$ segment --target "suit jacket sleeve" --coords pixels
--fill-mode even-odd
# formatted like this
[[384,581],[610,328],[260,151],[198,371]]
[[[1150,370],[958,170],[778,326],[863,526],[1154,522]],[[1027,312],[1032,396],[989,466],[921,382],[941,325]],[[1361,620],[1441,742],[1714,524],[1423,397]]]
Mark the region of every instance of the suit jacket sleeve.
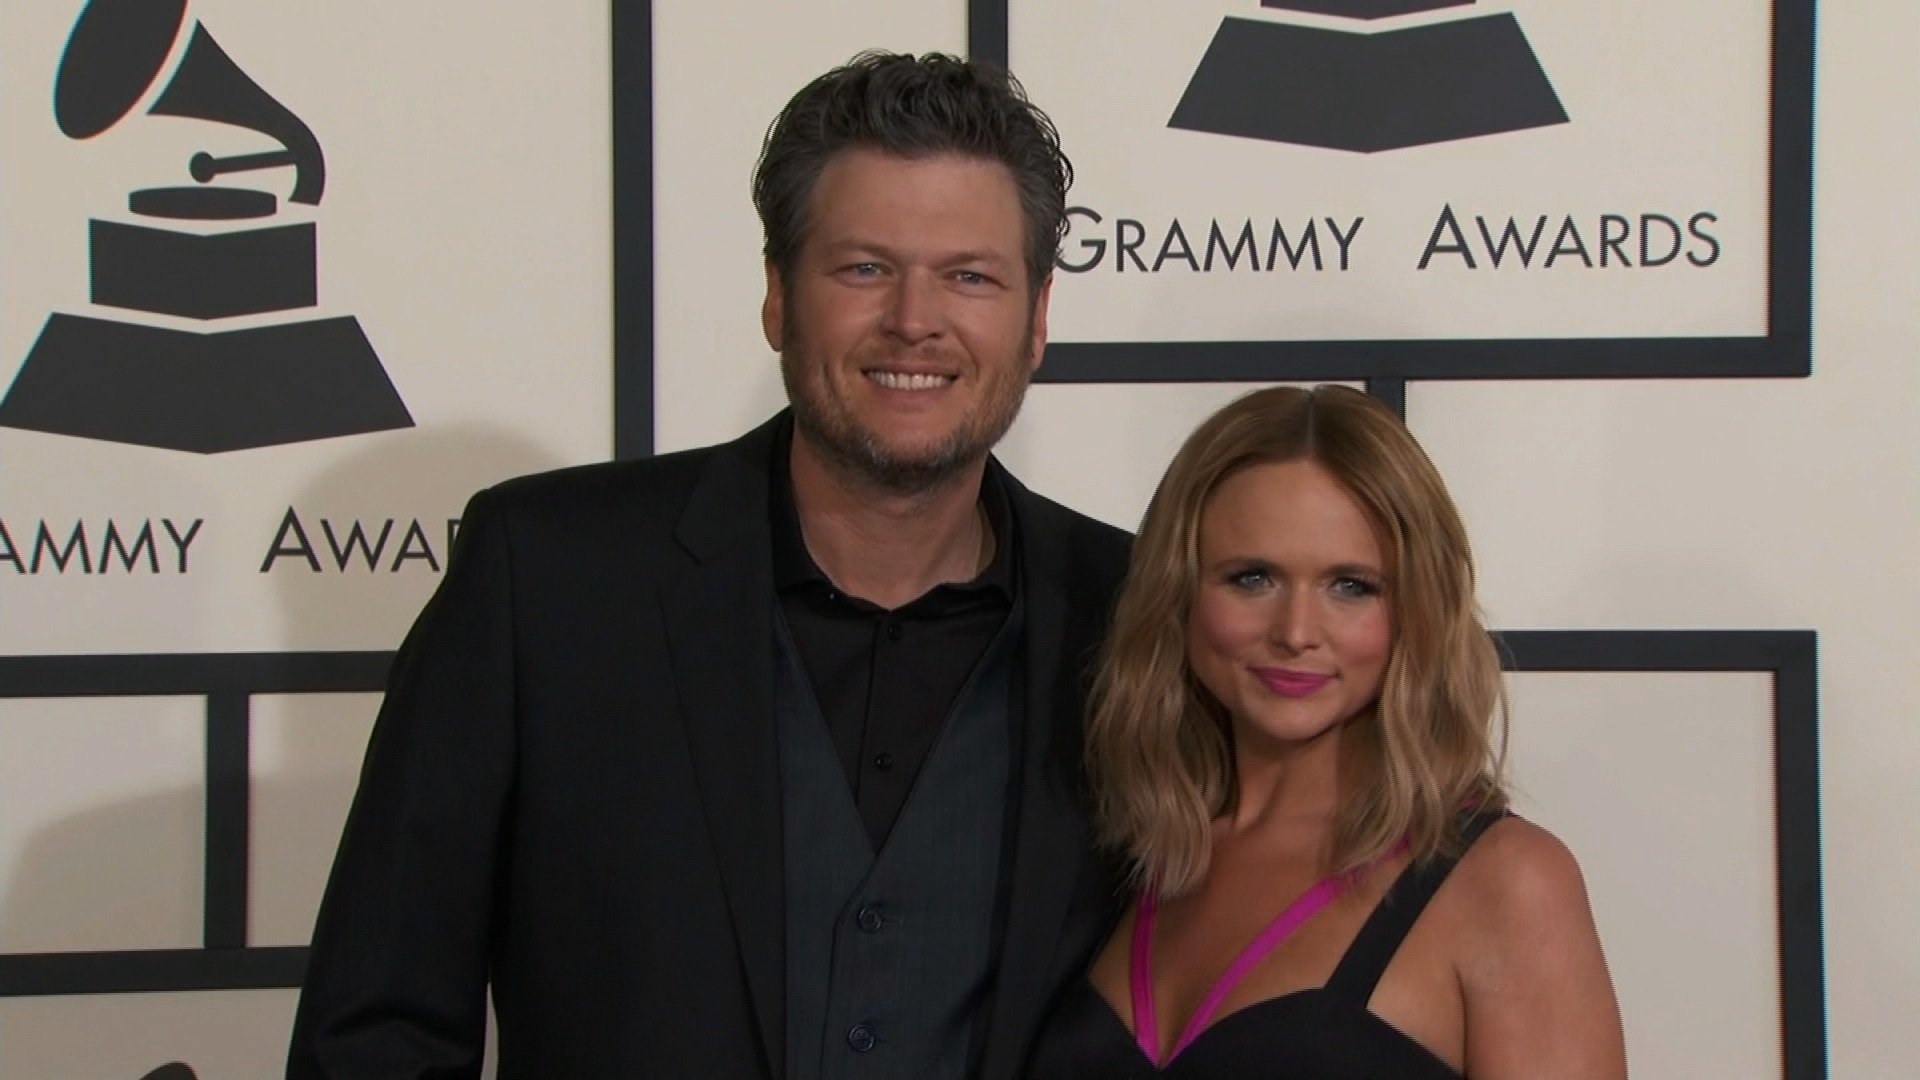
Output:
[[447,575],[397,655],[318,918],[289,1053],[288,1080],[381,1077],[445,1080],[479,1077],[484,1047],[487,977],[503,829],[515,767],[515,657],[512,554],[507,523],[492,494],[482,491],[467,507]]

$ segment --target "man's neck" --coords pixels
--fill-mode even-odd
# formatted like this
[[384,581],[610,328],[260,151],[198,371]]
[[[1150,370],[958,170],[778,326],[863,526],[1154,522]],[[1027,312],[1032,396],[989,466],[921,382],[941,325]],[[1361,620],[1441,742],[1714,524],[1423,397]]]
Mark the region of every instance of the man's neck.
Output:
[[991,561],[996,542],[979,499],[985,458],[934,490],[911,494],[892,493],[847,474],[820,457],[796,432],[790,457],[794,501],[804,544],[811,557],[839,590],[887,609],[899,608],[941,584],[973,580]]

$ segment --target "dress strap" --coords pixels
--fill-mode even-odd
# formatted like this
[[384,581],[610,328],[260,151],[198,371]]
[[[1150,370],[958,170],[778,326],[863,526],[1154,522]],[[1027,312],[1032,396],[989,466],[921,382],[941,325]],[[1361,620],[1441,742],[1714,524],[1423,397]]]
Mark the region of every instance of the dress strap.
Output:
[[1356,936],[1326,984],[1325,991],[1365,1007],[1389,962],[1410,930],[1464,853],[1491,825],[1510,814],[1506,810],[1490,813],[1476,813],[1461,824],[1461,853],[1410,863],[1399,875]]
[[1150,885],[1141,892],[1137,907],[1131,944],[1129,980],[1134,1031],[1137,1043],[1149,1061],[1157,1065],[1161,1062],[1158,1050],[1158,1026],[1151,977],[1151,938],[1157,914],[1157,905],[1154,888]]
[[1254,967],[1300,927],[1334,900],[1345,886],[1345,878],[1331,875],[1317,883],[1280,913],[1248,946],[1220,977],[1195,1011],[1168,1057],[1169,1062],[1186,1048],[1207,1026],[1223,1000]]
[[1131,955],[1130,982],[1136,1040],[1148,1060],[1163,1069],[1205,1030],[1221,1003],[1246,975],[1279,945],[1336,898],[1346,885],[1346,877],[1334,874],[1318,882],[1289,905],[1255,937],[1213,984],[1164,1058],[1157,1052],[1158,1028],[1151,977],[1151,935],[1158,910],[1151,887],[1142,892],[1136,916]]

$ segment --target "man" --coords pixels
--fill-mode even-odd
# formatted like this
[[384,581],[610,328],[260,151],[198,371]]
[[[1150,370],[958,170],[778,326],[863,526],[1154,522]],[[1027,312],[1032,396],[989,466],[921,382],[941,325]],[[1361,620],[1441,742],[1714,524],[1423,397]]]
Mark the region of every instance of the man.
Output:
[[489,983],[499,1021],[500,1077],[1010,1078],[1057,990],[1081,972],[1114,896],[1091,855],[1078,769],[1085,670],[1126,557],[1125,535],[1031,494],[990,458],[1040,361],[1069,171],[1048,121],[1002,73],[947,57],[868,54],[803,88],[768,132],[753,190],[766,233],[765,335],[779,357],[792,409],[730,445],[513,481],[474,497],[447,578],[400,651],[320,916],[289,1058],[291,1079],[477,1076]]

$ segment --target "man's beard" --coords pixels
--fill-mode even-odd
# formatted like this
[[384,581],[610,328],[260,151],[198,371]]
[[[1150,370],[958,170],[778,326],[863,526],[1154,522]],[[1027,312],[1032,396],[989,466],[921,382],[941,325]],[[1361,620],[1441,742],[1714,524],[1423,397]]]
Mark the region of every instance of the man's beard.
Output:
[[[862,425],[843,401],[828,394],[822,373],[804,358],[807,348],[805,338],[789,326],[789,338],[781,354],[781,372],[798,432],[833,467],[891,495],[919,495],[937,490],[953,482],[986,456],[1008,431],[1019,412],[1029,380],[1031,344],[1022,345],[1019,365],[1012,371],[993,377],[983,388],[983,396],[951,432],[930,446],[908,450],[886,446],[874,432]],[[853,378],[866,378],[856,370]]]

